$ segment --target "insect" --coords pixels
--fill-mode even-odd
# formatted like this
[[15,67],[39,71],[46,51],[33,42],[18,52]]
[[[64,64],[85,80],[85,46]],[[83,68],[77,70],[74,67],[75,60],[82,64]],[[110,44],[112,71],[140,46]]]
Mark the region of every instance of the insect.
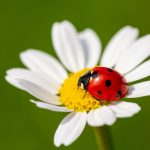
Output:
[[128,92],[128,85],[124,77],[118,73],[118,72],[114,70],[109,68],[103,67],[97,66],[99,67],[94,67],[93,69],[89,71],[79,78],[77,85],[77,86],[82,88],[84,90],[90,94],[96,99],[102,101],[100,100],[112,101],[116,101],[121,99],[121,98],[125,97]]

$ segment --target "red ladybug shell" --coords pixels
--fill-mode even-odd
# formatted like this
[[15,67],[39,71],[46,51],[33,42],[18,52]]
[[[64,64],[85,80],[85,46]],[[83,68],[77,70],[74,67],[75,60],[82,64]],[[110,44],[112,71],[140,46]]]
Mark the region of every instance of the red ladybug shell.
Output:
[[91,76],[92,76],[88,84],[87,91],[95,98],[100,100],[115,101],[119,100],[124,97],[125,97],[128,91],[128,85],[125,80],[123,76],[120,75],[117,71],[104,67],[94,67],[91,72]]

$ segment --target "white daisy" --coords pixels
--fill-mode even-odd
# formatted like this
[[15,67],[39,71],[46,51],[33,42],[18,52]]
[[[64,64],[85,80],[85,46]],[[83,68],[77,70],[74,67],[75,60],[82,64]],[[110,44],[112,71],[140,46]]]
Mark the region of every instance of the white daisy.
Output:
[[[83,99],[84,92],[81,88],[77,90],[77,81],[82,74],[88,69],[85,68],[91,68],[95,66],[99,63],[100,66],[104,66],[110,68],[114,67],[115,70],[122,74],[128,83],[142,79],[150,75],[150,61],[145,59],[150,55],[150,35],[148,35],[138,38],[138,29],[128,26],[121,29],[110,41],[105,49],[100,61],[101,49],[101,43],[95,32],[90,28],[78,33],[73,25],[67,21],[62,21],[64,22],[54,24],[52,28],[52,39],[54,48],[61,62],[61,63],[52,56],[38,50],[29,49],[21,53],[20,56],[21,60],[28,69],[17,68],[11,69],[7,71],[6,80],[13,85],[29,93],[42,101],[42,102],[31,100],[31,102],[35,103],[37,107],[59,112],[70,112],[61,122],[56,131],[54,138],[54,145],[59,146],[62,144],[69,145],[77,139],[84,129],[86,123],[92,126],[112,125],[116,120],[118,118],[130,117],[140,111],[140,107],[134,103],[122,101],[110,102],[105,105],[96,100],[89,94]],[[130,85],[128,93],[126,97],[131,98],[141,97],[150,95],[150,81],[146,81],[141,83]]]

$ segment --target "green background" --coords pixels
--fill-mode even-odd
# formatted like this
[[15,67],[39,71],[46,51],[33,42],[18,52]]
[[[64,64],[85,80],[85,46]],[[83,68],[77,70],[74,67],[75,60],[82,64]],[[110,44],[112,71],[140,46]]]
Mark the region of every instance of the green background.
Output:
[[[0,0],[0,150],[53,150],[57,149],[53,144],[53,135],[59,123],[66,114],[60,113],[56,113],[45,110],[39,109],[29,102],[30,95],[8,84],[4,79],[5,72],[8,68],[19,67],[23,67],[18,57],[20,52],[28,48],[33,48],[40,49],[56,56],[51,43],[50,34],[51,27],[54,22],[66,19],[72,21],[79,30],[89,27],[93,28],[101,38],[104,47],[114,33],[119,29],[125,25],[130,25],[138,27],[140,30],[141,35],[150,33],[150,0],[127,0],[123,1],[119,0],[73,0],[75,1],[67,0],[6,0],[4,1]],[[142,107],[142,110],[139,114],[132,118],[124,119],[120,119],[112,126],[113,138],[116,150],[146,150],[150,149],[150,104],[149,97],[138,99],[132,99]],[[62,150],[82,150],[80,149],[92,150],[97,149],[92,128],[87,126],[85,130],[78,140],[69,147],[65,147],[63,146],[58,149]]]

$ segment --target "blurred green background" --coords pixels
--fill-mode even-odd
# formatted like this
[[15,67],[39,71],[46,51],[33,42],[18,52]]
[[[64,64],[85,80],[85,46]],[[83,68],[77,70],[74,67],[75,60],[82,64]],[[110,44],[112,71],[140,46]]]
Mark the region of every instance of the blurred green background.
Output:
[[[79,30],[89,27],[93,28],[101,38],[104,47],[114,33],[119,29],[125,25],[130,25],[138,27],[140,30],[141,35],[150,33],[150,0],[127,0],[123,1],[119,0],[73,0],[75,1],[67,0],[6,0],[4,1],[0,0],[0,90],[0,150],[53,150],[57,149],[53,144],[53,135],[59,123],[66,114],[60,113],[56,113],[45,110],[39,109],[29,102],[30,95],[8,84],[4,79],[5,72],[8,68],[17,67],[23,67],[18,57],[20,52],[28,48],[33,48],[40,49],[56,56],[51,43],[50,32],[52,24],[56,21],[60,21],[66,19],[72,21]],[[141,99],[134,99],[131,101],[135,101],[142,107],[142,111],[139,114],[132,118],[126,119],[120,119],[112,126],[113,138],[116,150],[146,150],[150,149],[150,105],[149,96]],[[93,132],[93,129],[87,126],[83,133],[77,141],[67,148],[63,146],[58,149],[63,150],[74,150],[81,149],[92,150],[97,149]]]

